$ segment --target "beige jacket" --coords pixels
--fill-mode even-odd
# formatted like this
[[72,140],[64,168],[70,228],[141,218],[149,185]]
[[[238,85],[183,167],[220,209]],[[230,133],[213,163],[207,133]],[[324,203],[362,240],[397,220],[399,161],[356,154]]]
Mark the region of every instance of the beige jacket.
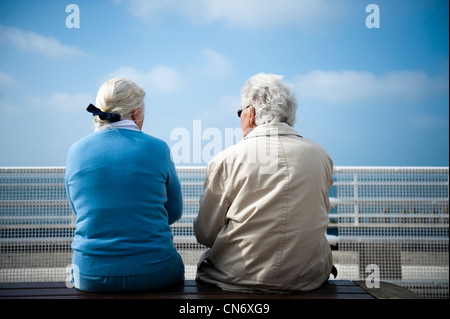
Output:
[[328,279],[332,266],[332,254],[325,235],[329,220],[328,215],[330,207],[328,193],[333,181],[333,163],[327,152],[319,145],[302,137],[292,128],[284,123],[270,123],[256,128],[239,143],[221,152],[209,163],[198,216],[194,222],[195,234],[198,242],[210,247],[199,262],[197,278],[218,285],[224,289],[239,290],[303,291],[315,289]]

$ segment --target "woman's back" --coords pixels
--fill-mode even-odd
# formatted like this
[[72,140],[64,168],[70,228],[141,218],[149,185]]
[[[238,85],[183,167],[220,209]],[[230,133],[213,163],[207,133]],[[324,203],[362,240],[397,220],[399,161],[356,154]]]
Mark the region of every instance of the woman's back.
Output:
[[146,273],[152,270],[155,265],[176,253],[173,243],[169,223],[173,223],[181,217],[182,209],[181,189],[173,164],[170,160],[170,151],[165,143],[141,132],[123,129],[110,129],[92,134],[72,146],[68,153],[66,171],[66,182],[69,198],[77,218],[75,236],[72,246],[74,250],[74,263],[90,275],[124,276]]

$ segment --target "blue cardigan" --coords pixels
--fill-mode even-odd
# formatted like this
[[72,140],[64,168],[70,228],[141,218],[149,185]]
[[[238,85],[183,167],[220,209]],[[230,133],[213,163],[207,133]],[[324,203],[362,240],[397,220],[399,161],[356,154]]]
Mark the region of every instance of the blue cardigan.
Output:
[[81,274],[93,276],[127,276],[148,274],[165,268],[177,252],[174,246],[170,225],[181,218],[183,203],[180,183],[166,143],[142,132],[124,129],[109,129],[91,134],[71,146],[67,156],[65,182],[69,200],[76,217],[76,226],[74,240],[72,244],[73,252],[72,264],[78,267]]

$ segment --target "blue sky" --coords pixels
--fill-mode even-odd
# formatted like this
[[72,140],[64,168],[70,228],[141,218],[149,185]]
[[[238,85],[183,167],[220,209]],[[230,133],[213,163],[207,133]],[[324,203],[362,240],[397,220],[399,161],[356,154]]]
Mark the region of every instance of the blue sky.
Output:
[[[64,166],[67,149],[71,144],[93,131],[92,116],[84,110],[89,103],[94,103],[99,84],[114,76],[124,76],[134,80],[146,90],[146,116],[143,131],[164,140],[170,146],[188,143],[190,154],[184,162],[176,156],[176,165],[206,164],[210,157],[194,158],[195,144],[211,156],[230,143],[229,133],[240,126],[235,112],[240,104],[240,89],[249,77],[260,72],[280,74],[292,85],[299,102],[295,127],[302,135],[324,145],[338,166],[449,166],[449,2],[445,0],[400,0],[396,1],[364,0],[175,0],[27,1],[0,1],[0,166]],[[366,28],[366,7],[371,3],[379,7],[380,28]],[[66,6],[72,3],[79,7],[80,28],[68,28]]]

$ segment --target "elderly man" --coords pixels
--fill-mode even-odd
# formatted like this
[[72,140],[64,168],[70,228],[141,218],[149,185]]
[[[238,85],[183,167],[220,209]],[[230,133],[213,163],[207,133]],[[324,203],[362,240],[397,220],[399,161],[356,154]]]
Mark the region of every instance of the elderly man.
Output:
[[333,163],[327,152],[319,145],[299,135],[293,128],[297,106],[296,100],[281,76],[261,73],[252,77],[244,84],[241,94],[242,107],[238,112],[244,137],[242,141],[220,153],[209,163],[198,216],[194,222],[195,235],[198,241],[210,248],[203,255],[198,263],[197,279],[217,286],[226,290],[246,292],[273,292],[284,293],[314,290],[328,280],[333,267],[331,251],[325,235],[328,224],[329,203],[328,192],[333,182]]

